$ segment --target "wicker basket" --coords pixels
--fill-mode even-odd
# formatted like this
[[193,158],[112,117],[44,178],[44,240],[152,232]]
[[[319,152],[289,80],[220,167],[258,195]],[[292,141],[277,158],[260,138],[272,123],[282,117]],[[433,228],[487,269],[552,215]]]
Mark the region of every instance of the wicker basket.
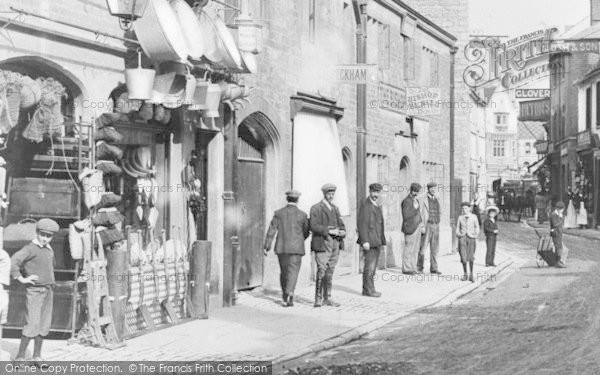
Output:
[[39,103],[41,99],[42,95],[42,90],[38,82],[30,78],[31,77],[24,76],[22,80],[23,86],[20,92],[21,99],[20,106],[21,109],[27,109],[32,107]]
[[12,123],[13,128],[18,122],[20,113],[20,108],[21,96],[20,92],[12,89],[6,89],[6,110],[8,111],[8,115]]

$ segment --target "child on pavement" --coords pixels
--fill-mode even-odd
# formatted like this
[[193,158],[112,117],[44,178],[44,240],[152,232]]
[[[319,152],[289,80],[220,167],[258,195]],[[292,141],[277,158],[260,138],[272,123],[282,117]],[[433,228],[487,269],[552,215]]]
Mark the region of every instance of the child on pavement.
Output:
[[499,211],[499,210],[496,206],[492,206],[487,208],[488,216],[483,223],[484,233],[486,237],[486,267],[495,267],[494,261],[495,255],[496,243],[498,232],[498,225],[496,221],[496,217]]
[[2,345],[2,327],[7,321],[9,298],[7,290],[10,284],[10,278],[11,262],[10,257],[6,251],[0,248],[0,361],[8,360],[3,356]]
[[59,226],[55,221],[45,218],[37,222],[36,229],[36,238],[12,256],[11,276],[26,286],[26,323],[23,328],[20,345],[16,361],[25,360],[26,351],[30,340],[34,339],[34,348],[33,361],[37,363],[43,362],[41,351],[43,339],[49,332],[52,318],[53,302],[53,288],[55,283],[54,274],[54,254],[50,244],[52,238],[59,230]]
[[[474,260],[474,256],[476,248],[476,242],[480,229],[477,217],[471,213],[471,206],[469,202],[463,202],[461,205],[463,215],[459,216],[457,223],[456,232],[458,240],[458,248],[464,273],[464,275],[461,280],[464,281],[468,280],[474,282],[473,270]],[[467,273],[467,262],[469,265],[470,274]]]

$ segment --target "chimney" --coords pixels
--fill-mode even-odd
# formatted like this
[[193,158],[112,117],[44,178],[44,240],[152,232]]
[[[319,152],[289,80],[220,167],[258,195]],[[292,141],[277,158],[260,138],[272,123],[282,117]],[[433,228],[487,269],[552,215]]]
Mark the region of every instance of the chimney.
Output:
[[600,23],[600,0],[590,0],[590,6],[591,4],[590,10],[590,14],[591,26],[593,26]]

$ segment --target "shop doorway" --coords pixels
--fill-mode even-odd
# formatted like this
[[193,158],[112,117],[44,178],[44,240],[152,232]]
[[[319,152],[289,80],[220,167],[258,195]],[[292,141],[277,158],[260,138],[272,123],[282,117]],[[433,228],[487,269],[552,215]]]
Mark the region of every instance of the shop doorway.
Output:
[[239,237],[241,252],[241,263],[238,284],[240,290],[253,288],[262,285],[263,279],[263,260],[262,245],[265,228],[265,143],[254,127],[252,119],[247,119],[241,123],[238,129],[238,182],[239,226]]

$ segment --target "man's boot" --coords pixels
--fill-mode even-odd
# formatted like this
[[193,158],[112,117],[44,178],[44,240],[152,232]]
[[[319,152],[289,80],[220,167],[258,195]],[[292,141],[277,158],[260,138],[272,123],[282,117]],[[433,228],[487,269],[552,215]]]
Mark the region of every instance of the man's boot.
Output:
[[321,307],[322,305],[323,291],[323,277],[318,275],[317,276],[315,288],[315,298],[314,307]]
[[560,256],[557,256],[557,260],[556,267],[559,268],[566,268],[566,266],[562,260]]
[[323,296],[324,298],[323,305],[335,307],[339,307],[341,305],[331,300],[332,280],[332,275],[326,275],[324,279],[323,288]]

